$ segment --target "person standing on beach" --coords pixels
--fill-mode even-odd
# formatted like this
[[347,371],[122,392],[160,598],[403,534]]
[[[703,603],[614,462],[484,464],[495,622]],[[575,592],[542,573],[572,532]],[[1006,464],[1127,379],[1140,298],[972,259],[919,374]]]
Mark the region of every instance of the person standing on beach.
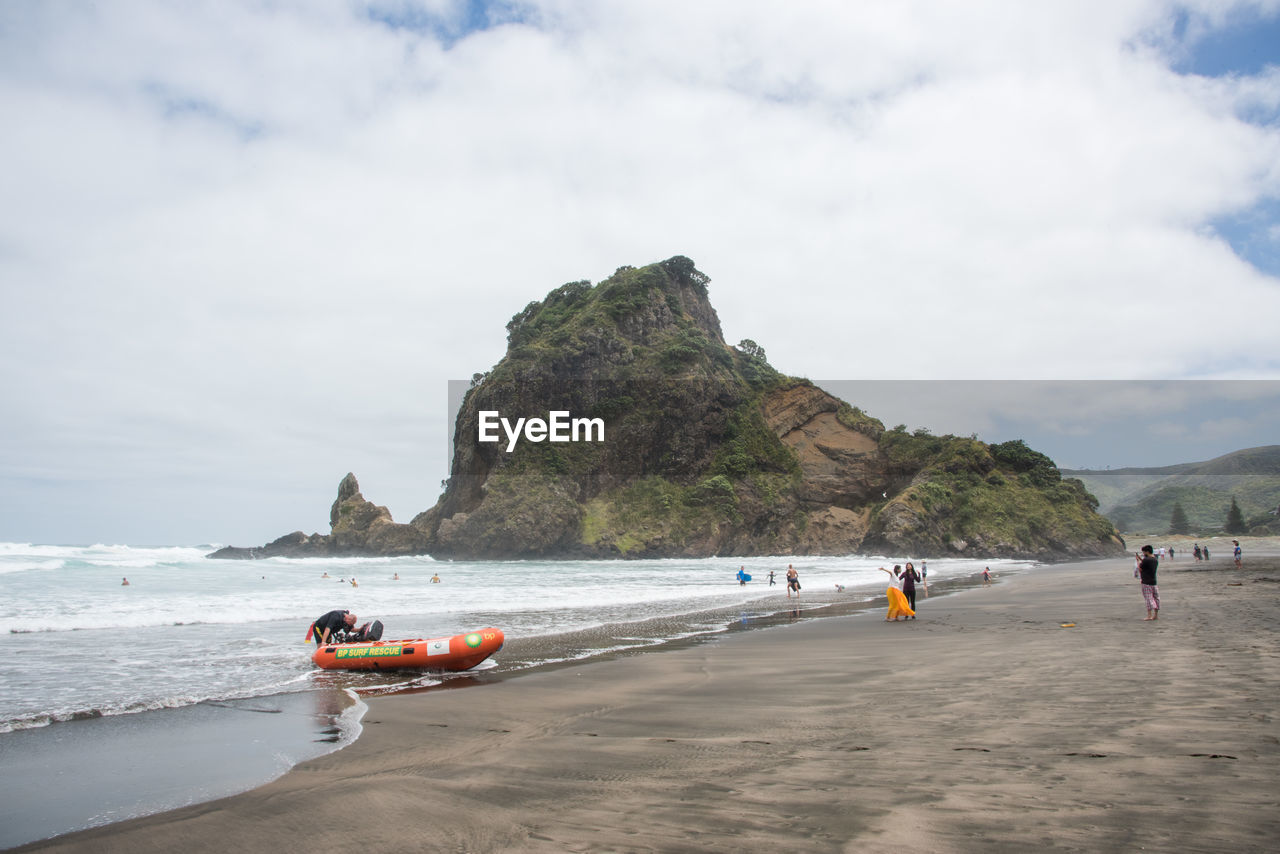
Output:
[[1196,561],[1201,561],[1201,549],[1198,543],[1196,543],[1193,550],[1193,554]]
[[1144,545],[1141,550],[1141,559],[1138,567],[1142,592],[1147,608],[1147,616],[1145,620],[1157,620],[1160,605],[1157,581],[1158,560],[1155,556],[1152,546]]
[[1233,540],[1234,549],[1233,554],[1235,567],[1239,570],[1242,566],[1242,550],[1238,540]]
[[983,586],[986,587],[990,587],[992,578],[990,572],[989,567],[985,567],[982,574]]
[[[916,581],[921,580],[921,576],[915,569],[913,563],[908,562],[905,567],[901,575],[902,585],[902,591],[907,600],[908,604],[913,612],[916,608],[915,585]],[[914,614],[910,619],[915,619]]]
[[1210,551],[1207,545],[1202,548],[1204,559],[1207,562],[1210,558]]
[[791,593],[793,589],[798,597],[801,589],[798,578],[798,574],[792,565],[789,565],[786,576],[787,580],[787,596],[791,599]]
[[776,573],[772,570],[770,570],[768,578],[769,580],[769,586],[775,586],[776,583],[775,578]]

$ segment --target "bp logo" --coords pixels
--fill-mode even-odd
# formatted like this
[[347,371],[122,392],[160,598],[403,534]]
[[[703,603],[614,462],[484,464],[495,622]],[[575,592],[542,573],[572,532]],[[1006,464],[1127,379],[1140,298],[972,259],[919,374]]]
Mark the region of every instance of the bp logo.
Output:
[[464,642],[468,647],[475,648],[481,645],[482,641],[482,637],[480,633],[473,632],[473,633],[468,634],[463,638]]

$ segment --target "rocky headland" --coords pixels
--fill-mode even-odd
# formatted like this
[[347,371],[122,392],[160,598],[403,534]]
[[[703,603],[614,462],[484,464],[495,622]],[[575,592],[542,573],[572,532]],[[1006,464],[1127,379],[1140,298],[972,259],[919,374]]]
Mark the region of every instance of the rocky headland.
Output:
[[213,558],[228,559],[258,559],[276,556],[301,557],[368,556],[414,555],[426,553],[427,541],[420,530],[409,525],[395,523],[388,509],[368,501],[362,496],[356,476],[349,472],[340,482],[337,496],[331,508],[330,519],[331,530],[329,534],[315,533],[308,535],[301,531],[294,531],[260,547],[225,547],[209,555]]
[[[749,340],[727,345],[708,297],[708,280],[689,259],[680,256],[642,268],[622,267],[602,283],[570,282],[524,308],[508,323],[508,353],[491,371],[475,376],[457,417],[451,475],[437,504],[405,524],[395,523],[387,510],[364,499],[353,474],[342,479],[327,535],[294,532],[260,548],[223,548],[212,557],[428,554],[453,559],[579,558],[861,553],[1060,559],[1120,553],[1124,544],[1079,480],[1063,479],[1052,461],[1019,441],[993,445],[967,438],[894,429],[803,379],[785,376],[770,367],[762,347]],[[494,427],[494,418],[551,420],[558,411],[584,427],[577,440],[551,441],[545,430],[512,435]]]

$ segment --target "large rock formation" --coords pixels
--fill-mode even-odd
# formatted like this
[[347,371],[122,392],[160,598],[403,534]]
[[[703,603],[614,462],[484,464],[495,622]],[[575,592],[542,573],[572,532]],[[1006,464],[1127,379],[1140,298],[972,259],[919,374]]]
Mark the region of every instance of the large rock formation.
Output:
[[228,559],[257,559],[277,556],[300,557],[362,556],[367,555],[408,555],[425,553],[429,544],[421,530],[408,525],[395,523],[386,507],[373,504],[364,498],[354,473],[348,473],[339,484],[338,493],[330,512],[331,533],[327,535],[316,533],[309,535],[297,530],[261,547],[248,548],[228,546],[213,553],[208,557]]
[[[706,295],[708,279],[685,257],[640,268],[624,267],[595,287],[584,281],[564,285],[512,317],[506,355],[490,372],[476,377],[457,417],[451,476],[437,505],[402,526],[360,496],[353,476],[344,479],[332,513],[330,535],[288,535],[253,554],[429,554],[453,558],[636,557],[875,552],[930,556],[957,555],[1056,558],[1121,552],[1123,544],[1078,481],[1063,481],[1051,461],[1018,442],[990,446],[975,439],[886,430],[881,422],[805,381],[783,376],[770,367],[761,348],[749,340],[729,347]],[[495,418],[552,420],[555,412],[603,427],[603,440],[587,430],[578,441],[551,442],[545,431],[485,442],[482,428]]]

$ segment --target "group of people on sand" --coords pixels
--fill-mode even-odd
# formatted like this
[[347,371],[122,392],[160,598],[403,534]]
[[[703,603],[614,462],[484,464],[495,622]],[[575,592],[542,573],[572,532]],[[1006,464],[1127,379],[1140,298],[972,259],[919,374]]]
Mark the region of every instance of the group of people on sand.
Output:
[[[1143,621],[1159,620],[1160,600],[1157,581],[1157,576],[1160,559],[1166,551],[1162,548],[1158,551],[1150,545],[1144,545],[1135,555],[1134,577],[1139,579],[1142,593],[1146,605],[1147,615]],[[1238,540],[1233,540],[1233,560],[1236,568],[1242,568],[1242,549]],[[1193,548],[1193,554],[1197,560],[1209,560],[1209,550],[1207,546],[1203,547],[1196,543]],[[1167,552],[1171,560],[1174,554],[1171,547]]]
[[[917,583],[921,585],[926,597],[928,596],[927,576],[927,561],[922,561],[918,570],[911,561],[904,565],[895,564],[892,570],[882,567],[878,569],[890,575],[892,585],[903,593],[912,611],[915,611]],[[798,573],[793,565],[789,564],[785,575],[788,599],[792,597],[792,592],[798,598],[801,590],[801,586]],[[776,573],[771,569],[768,575],[769,587],[776,584]],[[990,583],[989,570],[984,570],[984,581]],[[843,592],[845,586],[837,583],[835,587],[838,592]],[[739,570],[738,577],[741,584],[745,568]]]
[[[920,569],[916,569],[912,562],[907,562],[905,566],[896,564],[892,570],[880,566],[880,570],[890,575],[892,584],[903,593],[912,611],[915,611],[917,583],[921,585],[927,598],[928,593],[927,578],[927,562],[922,561]],[[798,599],[801,590],[801,586],[798,573],[794,566],[789,564],[786,573],[787,597],[791,599],[793,592]],[[776,573],[771,569],[768,576],[770,586],[776,585]],[[837,592],[843,592],[845,585],[835,584]],[[740,579],[745,567],[738,572]]]
[[[1196,561],[1208,561],[1210,558],[1210,551],[1207,545],[1202,547],[1199,543],[1195,543],[1192,552]],[[1239,540],[1232,540],[1233,552],[1233,560],[1236,568],[1242,568],[1242,550]],[[1172,549],[1170,549],[1170,556],[1172,556]]]
[[[905,565],[895,564],[892,570],[885,567],[878,568],[890,576],[890,586],[901,591],[912,614],[900,615],[910,619],[915,619],[916,601],[916,585],[920,582],[926,597],[928,596],[927,577],[927,562],[922,561],[921,569],[917,570],[912,562],[908,561]],[[898,617],[891,606],[891,613],[895,616],[885,618],[897,621]]]
[[[1191,556],[1197,561],[1210,561],[1210,550],[1208,545],[1202,546],[1198,543],[1194,543]],[[1153,548],[1153,555],[1158,560],[1163,560],[1167,557],[1171,560],[1176,559],[1176,552],[1174,547],[1165,547]],[[1242,551],[1239,540],[1232,540],[1234,564],[1239,568],[1242,562]]]

